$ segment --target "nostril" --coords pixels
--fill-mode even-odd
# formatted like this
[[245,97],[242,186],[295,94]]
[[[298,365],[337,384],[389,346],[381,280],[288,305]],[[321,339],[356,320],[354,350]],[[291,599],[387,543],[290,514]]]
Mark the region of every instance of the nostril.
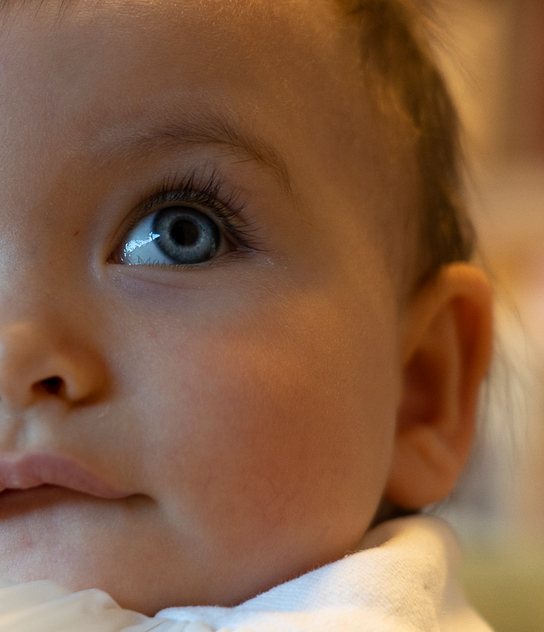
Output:
[[63,384],[63,380],[57,376],[52,376],[54,377],[47,378],[41,381],[39,384],[48,394],[58,395],[60,391]]

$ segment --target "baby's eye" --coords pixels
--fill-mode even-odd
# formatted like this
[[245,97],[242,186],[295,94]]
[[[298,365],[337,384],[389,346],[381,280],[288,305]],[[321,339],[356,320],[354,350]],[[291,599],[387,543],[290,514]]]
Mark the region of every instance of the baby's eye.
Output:
[[158,265],[162,264],[173,265],[193,265],[207,262],[226,250],[225,239],[217,225],[208,215],[192,207],[179,205],[164,208],[146,217],[127,234],[120,249],[119,259],[121,263],[132,265]]

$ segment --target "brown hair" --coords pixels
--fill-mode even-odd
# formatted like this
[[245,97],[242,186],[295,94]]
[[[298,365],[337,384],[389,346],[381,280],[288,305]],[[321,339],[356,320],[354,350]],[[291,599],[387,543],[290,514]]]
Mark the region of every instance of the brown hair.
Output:
[[338,0],[345,14],[358,25],[362,70],[370,92],[376,99],[377,104],[391,116],[391,112],[403,128],[412,136],[415,149],[417,170],[421,181],[422,213],[419,243],[420,259],[424,262],[419,272],[419,283],[435,274],[443,264],[468,260],[473,256],[475,237],[472,225],[467,215],[462,193],[462,179],[460,175],[460,148],[458,116],[444,79],[437,65],[430,43],[429,17],[422,6],[416,6],[413,0]]

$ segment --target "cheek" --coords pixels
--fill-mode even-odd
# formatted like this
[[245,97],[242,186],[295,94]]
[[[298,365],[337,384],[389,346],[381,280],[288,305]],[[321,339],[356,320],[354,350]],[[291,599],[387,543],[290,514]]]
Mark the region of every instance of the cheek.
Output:
[[146,391],[160,396],[140,397],[138,416],[145,429],[147,451],[162,457],[146,465],[150,489],[177,523],[188,523],[207,541],[232,548],[234,539],[242,537],[246,545],[302,536],[310,527],[323,538],[334,527],[325,516],[342,516],[352,538],[359,538],[363,523],[370,521],[382,489],[389,456],[392,430],[392,391],[394,387],[389,368],[393,352],[384,341],[393,338],[379,319],[362,329],[346,309],[339,308],[338,301],[315,295],[312,299],[297,297],[278,306],[267,304],[252,312],[246,309],[243,317],[222,316],[186,325],[182,331],[167,327],[153,334]]

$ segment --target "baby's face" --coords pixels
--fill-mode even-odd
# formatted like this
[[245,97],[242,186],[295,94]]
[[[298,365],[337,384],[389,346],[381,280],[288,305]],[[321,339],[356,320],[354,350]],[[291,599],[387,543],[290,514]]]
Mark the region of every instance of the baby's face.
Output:
[[[17,470],[20,480],[3,482],[12,487],[58,483],[0,494],[0,573],[18,579],[52,578],[74,589],[96,586],[109,591],[123,605],[150,613],[169,605],[236,602],[353,549],[376,513],[389,470],[399,395],[398,338],[398,285],[385,234],[392,211],[394,180],[380,160],[376,128],[356,76],[356,63],[333,23],[333,11],[326,1],[166,0],[82,0],[60,11],[55,2],[14,4],[0,29],[1,202],[0,207],[0,475]],[[74,462],[92,476],[90,484],[74,473]]]

